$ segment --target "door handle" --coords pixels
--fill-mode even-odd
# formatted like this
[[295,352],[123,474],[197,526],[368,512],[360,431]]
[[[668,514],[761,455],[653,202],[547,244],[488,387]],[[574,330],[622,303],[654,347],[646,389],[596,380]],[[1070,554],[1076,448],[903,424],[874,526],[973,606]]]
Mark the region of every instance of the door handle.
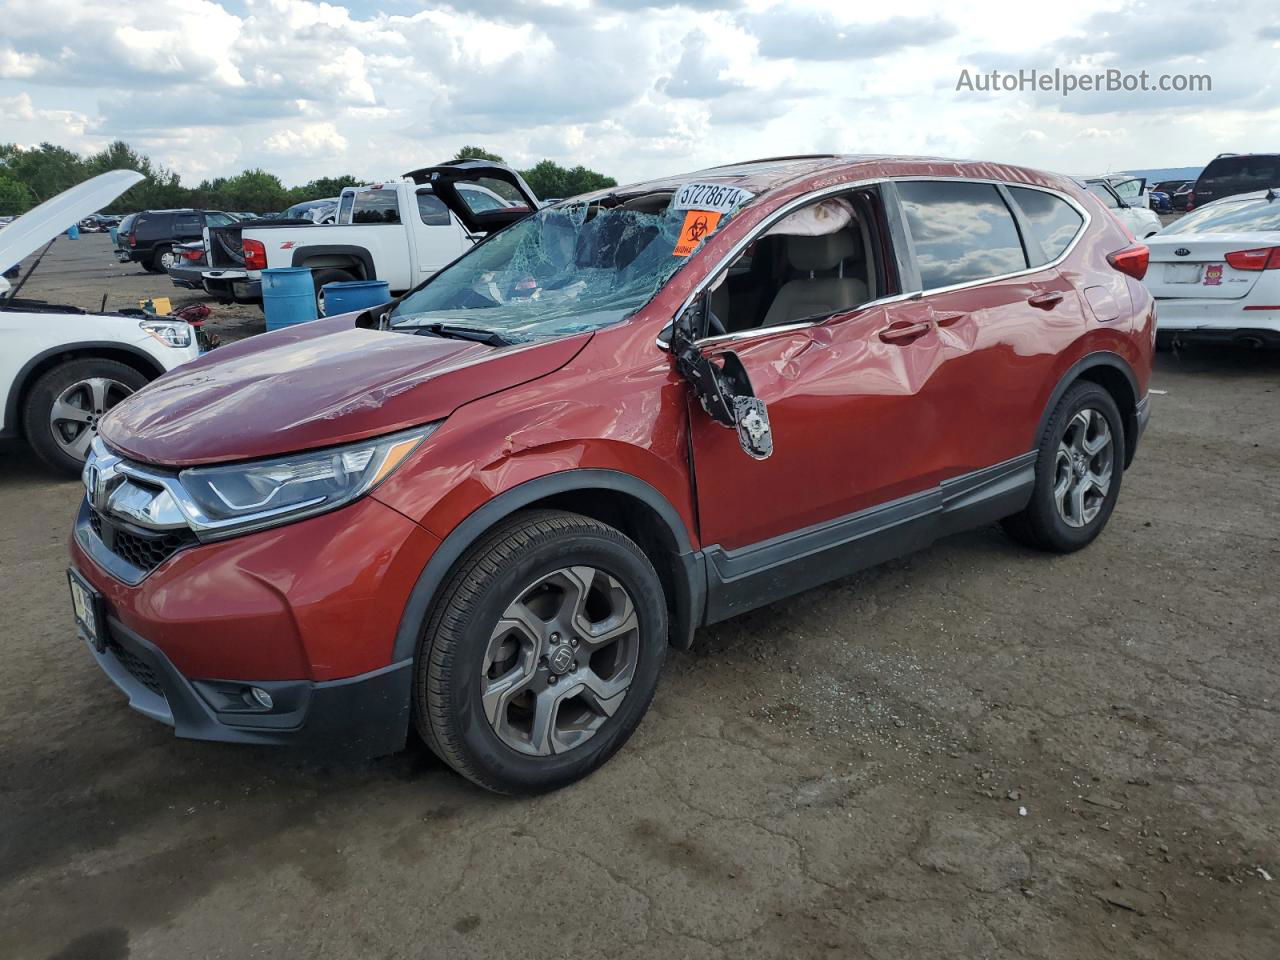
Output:
[[897,321],[888,327],[879,331],[879,337],[883,342],[900,345],[907,345],[930,331],[931,325],[928,321],[911,322],[905,321]]
[[1051,309],[1063,301],[1064,295],[1059,291],[1050,291],[1031,296],[1027,301],[1029,305],[1041,309],[1047,310]]

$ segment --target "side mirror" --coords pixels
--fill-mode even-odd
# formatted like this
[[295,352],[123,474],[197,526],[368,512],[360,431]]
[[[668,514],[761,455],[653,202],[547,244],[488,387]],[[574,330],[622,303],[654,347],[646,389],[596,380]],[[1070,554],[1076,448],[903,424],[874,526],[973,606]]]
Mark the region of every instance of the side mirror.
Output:
[[773,444],[767,409],[764,403],[756,397],[747,372],[740,358],[730,350],[719,353],[714,360],[707,357],[696,347],[696,340],[705,323],[706,297],[701,295],[673,323],[670,347],[674,356],[677,370],[690,384],[704,411],[719,424],[736,430],[743,450],[754,459],[766,459],[773,453]]

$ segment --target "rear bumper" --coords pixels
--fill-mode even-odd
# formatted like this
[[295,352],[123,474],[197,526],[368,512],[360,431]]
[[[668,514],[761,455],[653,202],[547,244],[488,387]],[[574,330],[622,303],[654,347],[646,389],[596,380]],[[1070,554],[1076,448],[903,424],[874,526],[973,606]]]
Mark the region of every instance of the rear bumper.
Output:
[[206,265],[199,265],[189,266],[183,265],[169,268],[168,274],[174,286],[186,289],[204,291],[202,272],[208,269]]
[[1179,340],[1201,339],[1223,341],[1238,339],[1242,336],[1256,336],[1266,340],[1274,340],[1280,333],[1280,310],[1244,310],[1247,303],[1244,299],[1230,300],[1187,299],[1157,299],[1158,332],[1167,335],[1176,334]]
[[[172,727],[178,736],[191,739],[259,745],[291,745],[314,755],[362,758],[394,753],[404,746],[409,719],[411,660],[358,676],[327,682],[293,681],[194,681],[183,675],[159,648],[111,617],[106,621],[109,637],[103,652],[87,644],[99,666],[126,696],[132,709]],[[247,692],[254,687],[266,692],[272,700],[272,709],[261,708]]]
[[260,278],[252,273],[244,270],[211,270],[206,267],[202,268],[201,279],[203,289],[212,296],[221,301],[243,303],[259,303],[262,299]]

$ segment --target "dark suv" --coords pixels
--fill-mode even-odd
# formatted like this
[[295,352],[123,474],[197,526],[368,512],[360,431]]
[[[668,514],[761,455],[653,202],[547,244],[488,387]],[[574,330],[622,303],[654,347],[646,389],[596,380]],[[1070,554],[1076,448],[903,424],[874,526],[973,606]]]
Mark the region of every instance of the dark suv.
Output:
[[[92,655],[138,710],[195,739],[384,753],[400,749],[413,729],[453,768],[491,790],[526,793],[565,785],[599,766],[630,737],[653,698],[667,647],[688,648],[697,629],[910,551],[951,533],[999,521],[1018,542],[1062,554],[1087,546],[1106,526],[1146,421],[1156,311],[1142,279],[1149,255],[1094,196],[1068,178],[1002,164],[903,158],[818,156],[754,161],[592,193],[544,209],[514,170],[477,160],[413,171],[481,243],[396,302],[243,339],[186,364],[111,408],[94,442],[70,547],[72,608]],[[479,206],[468,183],[523,200],[522,207]]]
[[1199,206],[1226,197],[1280,186],[1280,154],[1220,154],[1206,166],[1195,183],[1193,194],[1195,206]]
[[150,272],[163,273],[179,261],[174,246],[202,239],[205,226],[221,226],[234,222],[235,218],[224,212],[190,209],[144,211],[125,218],[118,232],[115,255],[120,262],[139,262]]

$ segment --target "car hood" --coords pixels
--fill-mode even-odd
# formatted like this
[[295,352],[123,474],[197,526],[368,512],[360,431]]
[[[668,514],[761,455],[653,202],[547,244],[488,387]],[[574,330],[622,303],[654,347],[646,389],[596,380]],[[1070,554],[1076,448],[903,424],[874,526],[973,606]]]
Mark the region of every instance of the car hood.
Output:
[[100,423],[100,434],[109,445],[130,458],[162,466],[177,467],[256,458],[350,442],[442,419],[467,402],[552,373],[573,358],[591,338],[588,334],[534,344],[496,347],[474,342],[358,328],[353,313],[296,326],[228,345],[178,368],[117,405]]
[[114,170],[96,176],[54,196],[16,219],[0,231],[0,272],[11,268],[63,231],[106,206],[144,178],[143,174],[130,170]]

